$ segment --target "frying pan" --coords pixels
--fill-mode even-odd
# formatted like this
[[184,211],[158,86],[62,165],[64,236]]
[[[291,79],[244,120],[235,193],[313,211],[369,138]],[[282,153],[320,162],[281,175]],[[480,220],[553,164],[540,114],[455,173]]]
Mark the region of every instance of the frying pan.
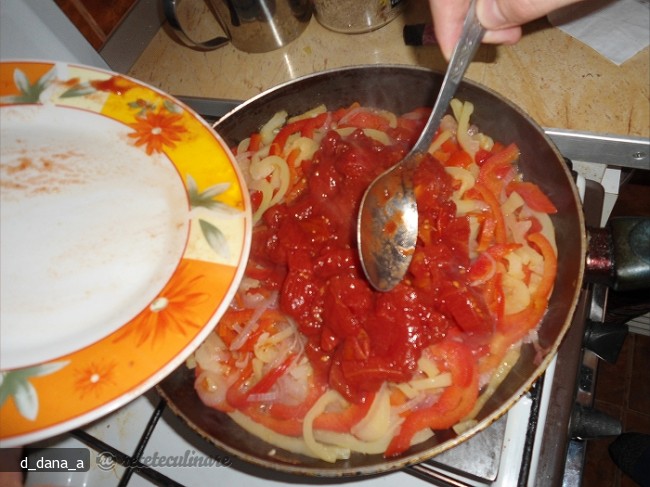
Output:
[[[555,227],[558,250],[558,272],[548,310],[538,330],[539,346],[548,352],[541,362],[534,359],[537,352],[531,344],[524,344],[520,358],[510,373],[477,416],[478,425],[458,436],[451,430],[438,432],[430,439],[412,448],[400,456],[388,459],[380,455],[353,454],[350,459],[331,464],[278,449],[249,434],[237,425],[226,415],[203,405],[193,389],[193,371],[181,366],[160,384],[158,389],[173,411],[200,435],[229,453],[251,463],[281,471],[304,475],[332,477],[336,476],[367,475],[391,471],[423,461],[466,440],[502,416],[531,386],[547,367],[568,329],[579,295],[585,269],[586,235],[581,205],[575,185],[563,158],[538,125],[520,109],[493,91],[472,82],[464,81],[458,89],[457,98],[474,103],[475,109],[471,121],[494,139],[506,143],[515,142],[521,150],[519,166],[526,180],[537,183],[553,202],[559,211],[552,218]],[[278,110],[287,110],[293,116],[323,103],[331,110],[356,102],[401,114],[421,106],[430,106],[442,83],[443,75],[422,68],[392,65],[374,65],[343,68],[321,72],[282,84],[247,101],[229,113],[214,126],[230,147],[259,129]]]

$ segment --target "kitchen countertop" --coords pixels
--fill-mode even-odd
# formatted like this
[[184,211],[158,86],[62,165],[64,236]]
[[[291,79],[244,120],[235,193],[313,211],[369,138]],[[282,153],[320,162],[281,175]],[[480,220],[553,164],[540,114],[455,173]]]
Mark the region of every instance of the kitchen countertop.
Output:
[[[650,51],[647,47],[619,67],[588,46],[551,26],[545,18],[526,26],[522,40],[514,46],[481,46],[466,75],[470,79],[494,90],[518,105],[543,127],[570,129],[624,135],[650,137]],[[416,65],[443,71],[447,65],[436,46],[405,46],[401,32],[405,24],[429,22],[430,14],[426,0],[411,0],[403,14],[387,25],[373,32],[354,35],[336,33],[323,28],[314,17],[300,37],[281,49],[261,54],[250,54],[239,51],[229,44],[214,51],[198,51],[180,44],[165,23],[127,74],[175,95],[243,100],[290,79],[331,68],[364,64],[399,64]],[[222,31],[204,2],[182,2],[179,15],[196,39],[207,39]]]

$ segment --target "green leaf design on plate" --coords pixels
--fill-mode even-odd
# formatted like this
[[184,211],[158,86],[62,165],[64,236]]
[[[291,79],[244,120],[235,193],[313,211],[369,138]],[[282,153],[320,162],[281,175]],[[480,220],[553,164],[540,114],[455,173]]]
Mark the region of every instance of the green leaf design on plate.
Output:
[[55,67],[53,67],[33,84],[30,83],[29,80],[23,71],[19,69],[15,69],[13,75],[15,86],[20,90],[20,95],[6,96],[1,98],[2,102],[9,103],[39,103],[41,94],[45,91],[55,78],[56,72]]
[[135,110],[138,110],[136,117],[145,118],[148,112],[155,112],[157,105],[153,102],[139,98],[139,99],[128,103],[128,107]]
[[225,235],[215,226],[209,222],[199,219],[200,227],[205,238],[210,247],[219,255],[227,259],[230,257],[230,253]]
[[183,109],[178,105],[169,100],[165,99],[163,102],[163,107],[171,113],[173,113],[178,114],[183,112]]
[[69,98],[89,95],[97,91],[97,90],[88,83],[84,82],[76,85],[64,92],[59,98]]
[[8,399],[12,397],[18,410],[22,416],[29,420],[33,420],[38,416],[39,404],[37,391],[29,381],[30,378],[35,377],[49,375],[59,370],[68,365],[69,361],[57,362],[0,373],[0,409]]
[[231,187],[231,183],[227,182],[223,183],[219,183],[209,187],[203,191],[199,191],[196,183],[192,176],[188,174],[186,179],[187,181],[187,188],[190,205],[194,208],[201,207],[213,210],[224,212],[230,215],[235,215],[239,213],[238,209],[230,207],[222,202],[215,200],[214,198],[222,194]]

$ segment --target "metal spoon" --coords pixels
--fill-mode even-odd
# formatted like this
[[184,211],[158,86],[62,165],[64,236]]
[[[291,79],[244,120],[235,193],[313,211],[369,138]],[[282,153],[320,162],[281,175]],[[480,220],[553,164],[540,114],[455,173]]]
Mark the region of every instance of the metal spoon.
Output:
[[398,284],[407,272],[415,249],[418,232],[418,217],[417,206],[413,189],[413,172],[429,147],[443,116],[446,112],[461,80],[483,37],[484,29],[477,20],[475,9],[475,0],[472,0],[464,24],[461,36],[454,50],[438,96],[428,121],[415,145],[403,160],[376,178],[367,189],[361,202],[357,223],[357,239],[362,267],[371,285],[379,291],[388,291]]

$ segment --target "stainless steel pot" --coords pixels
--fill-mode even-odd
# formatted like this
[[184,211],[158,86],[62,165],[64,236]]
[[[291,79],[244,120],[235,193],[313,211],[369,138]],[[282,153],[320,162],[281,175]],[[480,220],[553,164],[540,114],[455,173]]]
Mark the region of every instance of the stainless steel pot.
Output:
[[[159,391],[168,401],[171,408],[202,436],[228,452],[252,463],[282,471],[307,475],[336,476],[381,473],[418,463],[462,442],[486,427],[506,412],[531,386],[548,365],[569,326],[579,295],[585,267],[586,241],[582,208],[573,180],[563,158],[538,125],[520,109],[494,92],[466,80],[456,93],[459,99],[472,102],[476,108],[471,119],[483,132],[500,141],[517,143],[521,149],[520,168],[525,178],[538,184],[552,200],[559,211],[553,216],[558,248],[558,274],[548,310],[539,328],[539,346],[548,353],[541,363],[534,360],[536,351],[531,344],[524,345],[517,364],[479,414],[477,426],[459,436],[452,431],[438,431],[434,437],[395,458],[386,459],[379,455],[354,455],[348,460],[332,464],[275,449],[275,455],[268,454],[273,449],[241,429],[225,415],[203,405],[194,391],[192,372],[182,366],[160,384]],[[326,71],[283,84],[249,100],[223,118],[215,127],[228,144],[233,145],[256,130],[276,112],[283,109],[295,116],[323,102],[332,110],[358,101],[363,105],[387,109],[397,113],[403,113],[420,106],[430,105],[440,87],[442,75],[425,69],[401,66],[363,66]]]
[[231,42],[234,47],[244,52],[259,53],[271,51],[282,47],[297,38],[306,28],[311,18],[312,8],[310,0],[210,0],[213,12],[227,36],[218,36],[206,41],[195,41],[185,28],[177,13],[177,4],[179,0],[163,0],[163,9],[168,22],[178,36],[187,46],[203,50],[212,50]]

